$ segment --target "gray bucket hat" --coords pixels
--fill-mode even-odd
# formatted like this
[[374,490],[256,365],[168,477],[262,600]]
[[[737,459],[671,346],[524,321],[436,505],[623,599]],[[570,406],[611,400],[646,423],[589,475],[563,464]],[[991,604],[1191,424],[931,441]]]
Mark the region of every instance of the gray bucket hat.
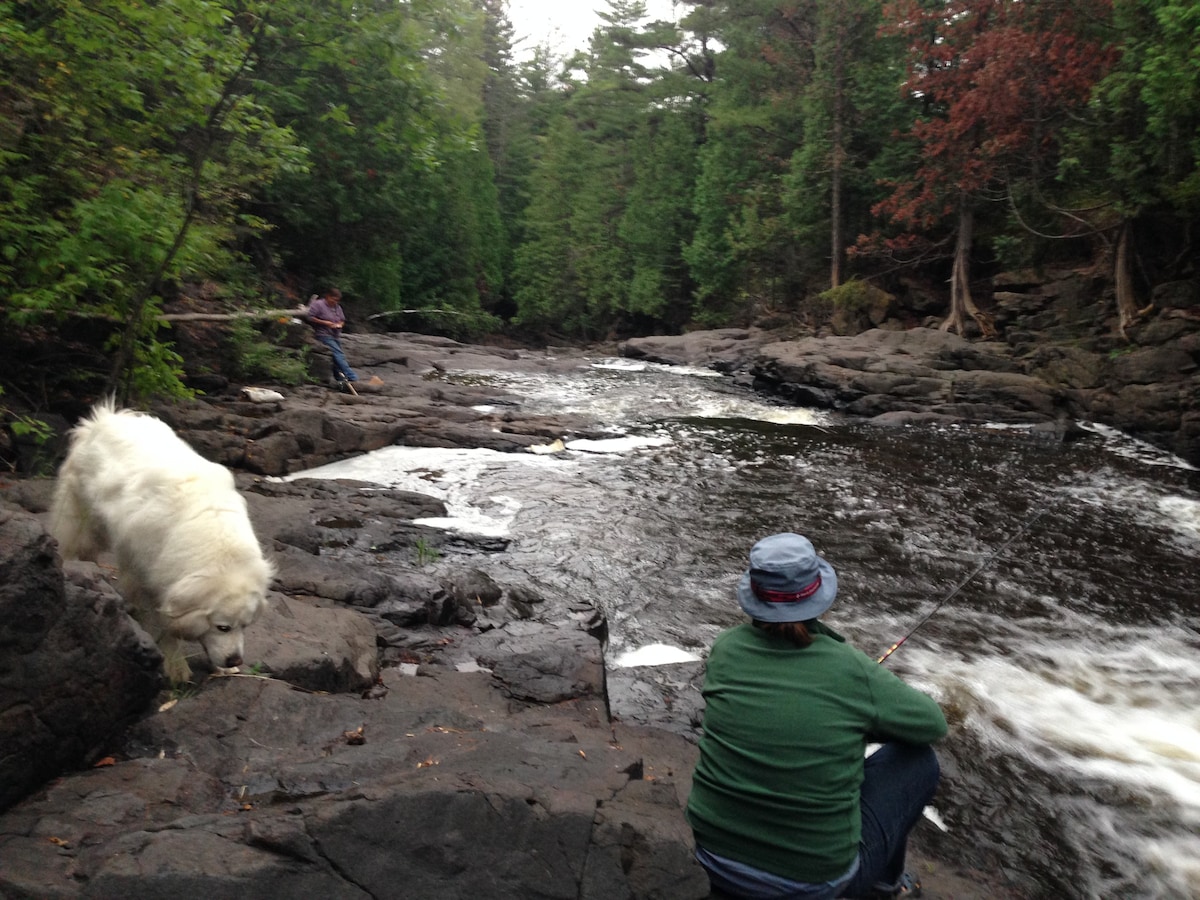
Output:
[[833,567],[817,554],[811,542],[803,536],[792,533],[780,533],[765,538],[756,543],[750,551],[750,567],[740,580],[737,589],[738,600],[743,610],[753,618],[765,622],[796,622],[816,618],[830,607],[837,594],[837,577]]

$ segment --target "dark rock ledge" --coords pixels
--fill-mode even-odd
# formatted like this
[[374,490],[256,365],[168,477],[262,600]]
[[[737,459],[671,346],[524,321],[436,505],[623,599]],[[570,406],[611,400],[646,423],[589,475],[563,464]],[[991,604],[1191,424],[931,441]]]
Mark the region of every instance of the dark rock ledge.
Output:
[[[524,585],[499,585],[469,564],[473,555],[503,551],[503,542],[456,537],[412,523],[443,511],[433,498],[347,482],[276,482],[265,478],[394,443],[518,450],[559,438],[599,434],[592,423],[554,417],[524,417],[517,402],[481,384],[456,384],[445,372],[559,371],[586,363],[572,354],[525,354],[415,337],[347,336],[352,359],[385,383],[356,397],[313,387],[286,391],[285,400],[257,403],[228,394],[156,410],[205,454],[237,469],[256,527],[279,568],[270,611],[249,631],[246,655],[257,675],[209,678],[181,695],[161,690],[158,651],[123,610],[106,565],[61,563],[43,525],[52,481],[19,479],[0,486],[0,811],[0,898],[466,897],[701,898],[709,892],[682,815],[694,758],[697,668],[664,667],[641,681],[606,680],[600,641],[605,625],[594,609],[537,596]],[[931,898],[1021,897],[998,877],[964,871],[927,853],[913,856]],[[610,720],[607,700],[612,691],[673,694],[676,720],[645,725]],[[422,562],[418,547],[438,551],[437,563]]]
[[[1200,466],[1200,308],[1162,308],[1153,320],[1137,329],[1138,344],[1120,343],[1108,336],[1109,328],[1086,321],[1059,330],[1027,331],[1020,328],[1030,317],[1014,299],[1000,297],[996,324],[1012,323],[1003,341],[970,341],[932,328],[874,329],[851,335],[793,336],[757,329],[732,329],[675,336],[630,339],[620,346],[624,356],[675,365],[707,365],[736,376],[743,384],[802,406],[831,410],[887,427],[930,422],[1002,423],[1027,426],[1031,432],[1060,439],[1080,420],[1110,425]],[[1068,315],[1051,307],[1049,320]]]

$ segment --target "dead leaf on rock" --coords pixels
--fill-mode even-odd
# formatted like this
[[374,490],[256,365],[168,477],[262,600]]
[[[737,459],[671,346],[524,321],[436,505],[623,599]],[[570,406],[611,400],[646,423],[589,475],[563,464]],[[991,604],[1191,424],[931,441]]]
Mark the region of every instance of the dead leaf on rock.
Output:
[[424,760],[417,763],[417,768],[423,768],[435,766],[440,763],[432,757],[429,757]]
[[365,726],[360,726],[356,729],[351,731],[344,731],[343,736],[348,745],[361,745],[365,744]]
[[115,759],[111,756],[107,756],[97,761],[94,765],[95,768],[111,766],[115,765],[116,763]]

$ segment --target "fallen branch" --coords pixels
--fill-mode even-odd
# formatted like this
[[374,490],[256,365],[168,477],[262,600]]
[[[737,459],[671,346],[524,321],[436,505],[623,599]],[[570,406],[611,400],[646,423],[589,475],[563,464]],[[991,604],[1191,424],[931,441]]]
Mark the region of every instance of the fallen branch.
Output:
[[[158,321],[171,322],[227,321],[241,319],[271,319],[296,317],[304,320],[307,316],[306,306],[288,309],[246,310],[228,313],[164,313],[155,317]],[[65,316],[75,319],[85,319],[121,323],[125,322],[124,318],[106,314],[78,311],[68,311]],[[61,311],[46,309],[44,310],[17,310],[23,314],[59,315]]]
[[307,314],[306,309],[302,307],[291,309],[249,310],[230,313],[184,313],[164,314],[158,317],[161,321],[174,322],[225,321],[241,319],[269,319],[287,317],[295,317],[304,318]]

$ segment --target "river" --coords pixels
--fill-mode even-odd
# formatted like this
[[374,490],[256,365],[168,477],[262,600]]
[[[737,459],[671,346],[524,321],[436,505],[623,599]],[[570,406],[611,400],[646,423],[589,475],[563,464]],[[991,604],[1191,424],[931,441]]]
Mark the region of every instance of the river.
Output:
[[655,665],[702,658],[717,632],[743,619],[732,592],[754,541],[774,531],[806,533],[839,573],[840,596],[825,619],[867,653],[877,657],[925,620],[884,664],[943,703],[952,731],[941,749],[945,778],[936,804],[946,832],[936,837],[940,850],[968,863],[983,853],[1024,874],[1044,898],[1200,898],[1200,473],[1171,456],[1099,426],[1067,444],[1001,426],[876,428],[815,411],[777,405],[707,371],[596,358],[566,377],[477,372],[444,376],[492,384],[529,413],[584,413],[611,430],[612,440],[570,442],[558,452],[519,454],[395,447],[293,476],[354,477],[439,496],[449,512],[432,526],[507,537],[512,542],[490,570],[501,583],[524,582],[544,594],[587,600],[604,610],[609,620],[608,666]]

